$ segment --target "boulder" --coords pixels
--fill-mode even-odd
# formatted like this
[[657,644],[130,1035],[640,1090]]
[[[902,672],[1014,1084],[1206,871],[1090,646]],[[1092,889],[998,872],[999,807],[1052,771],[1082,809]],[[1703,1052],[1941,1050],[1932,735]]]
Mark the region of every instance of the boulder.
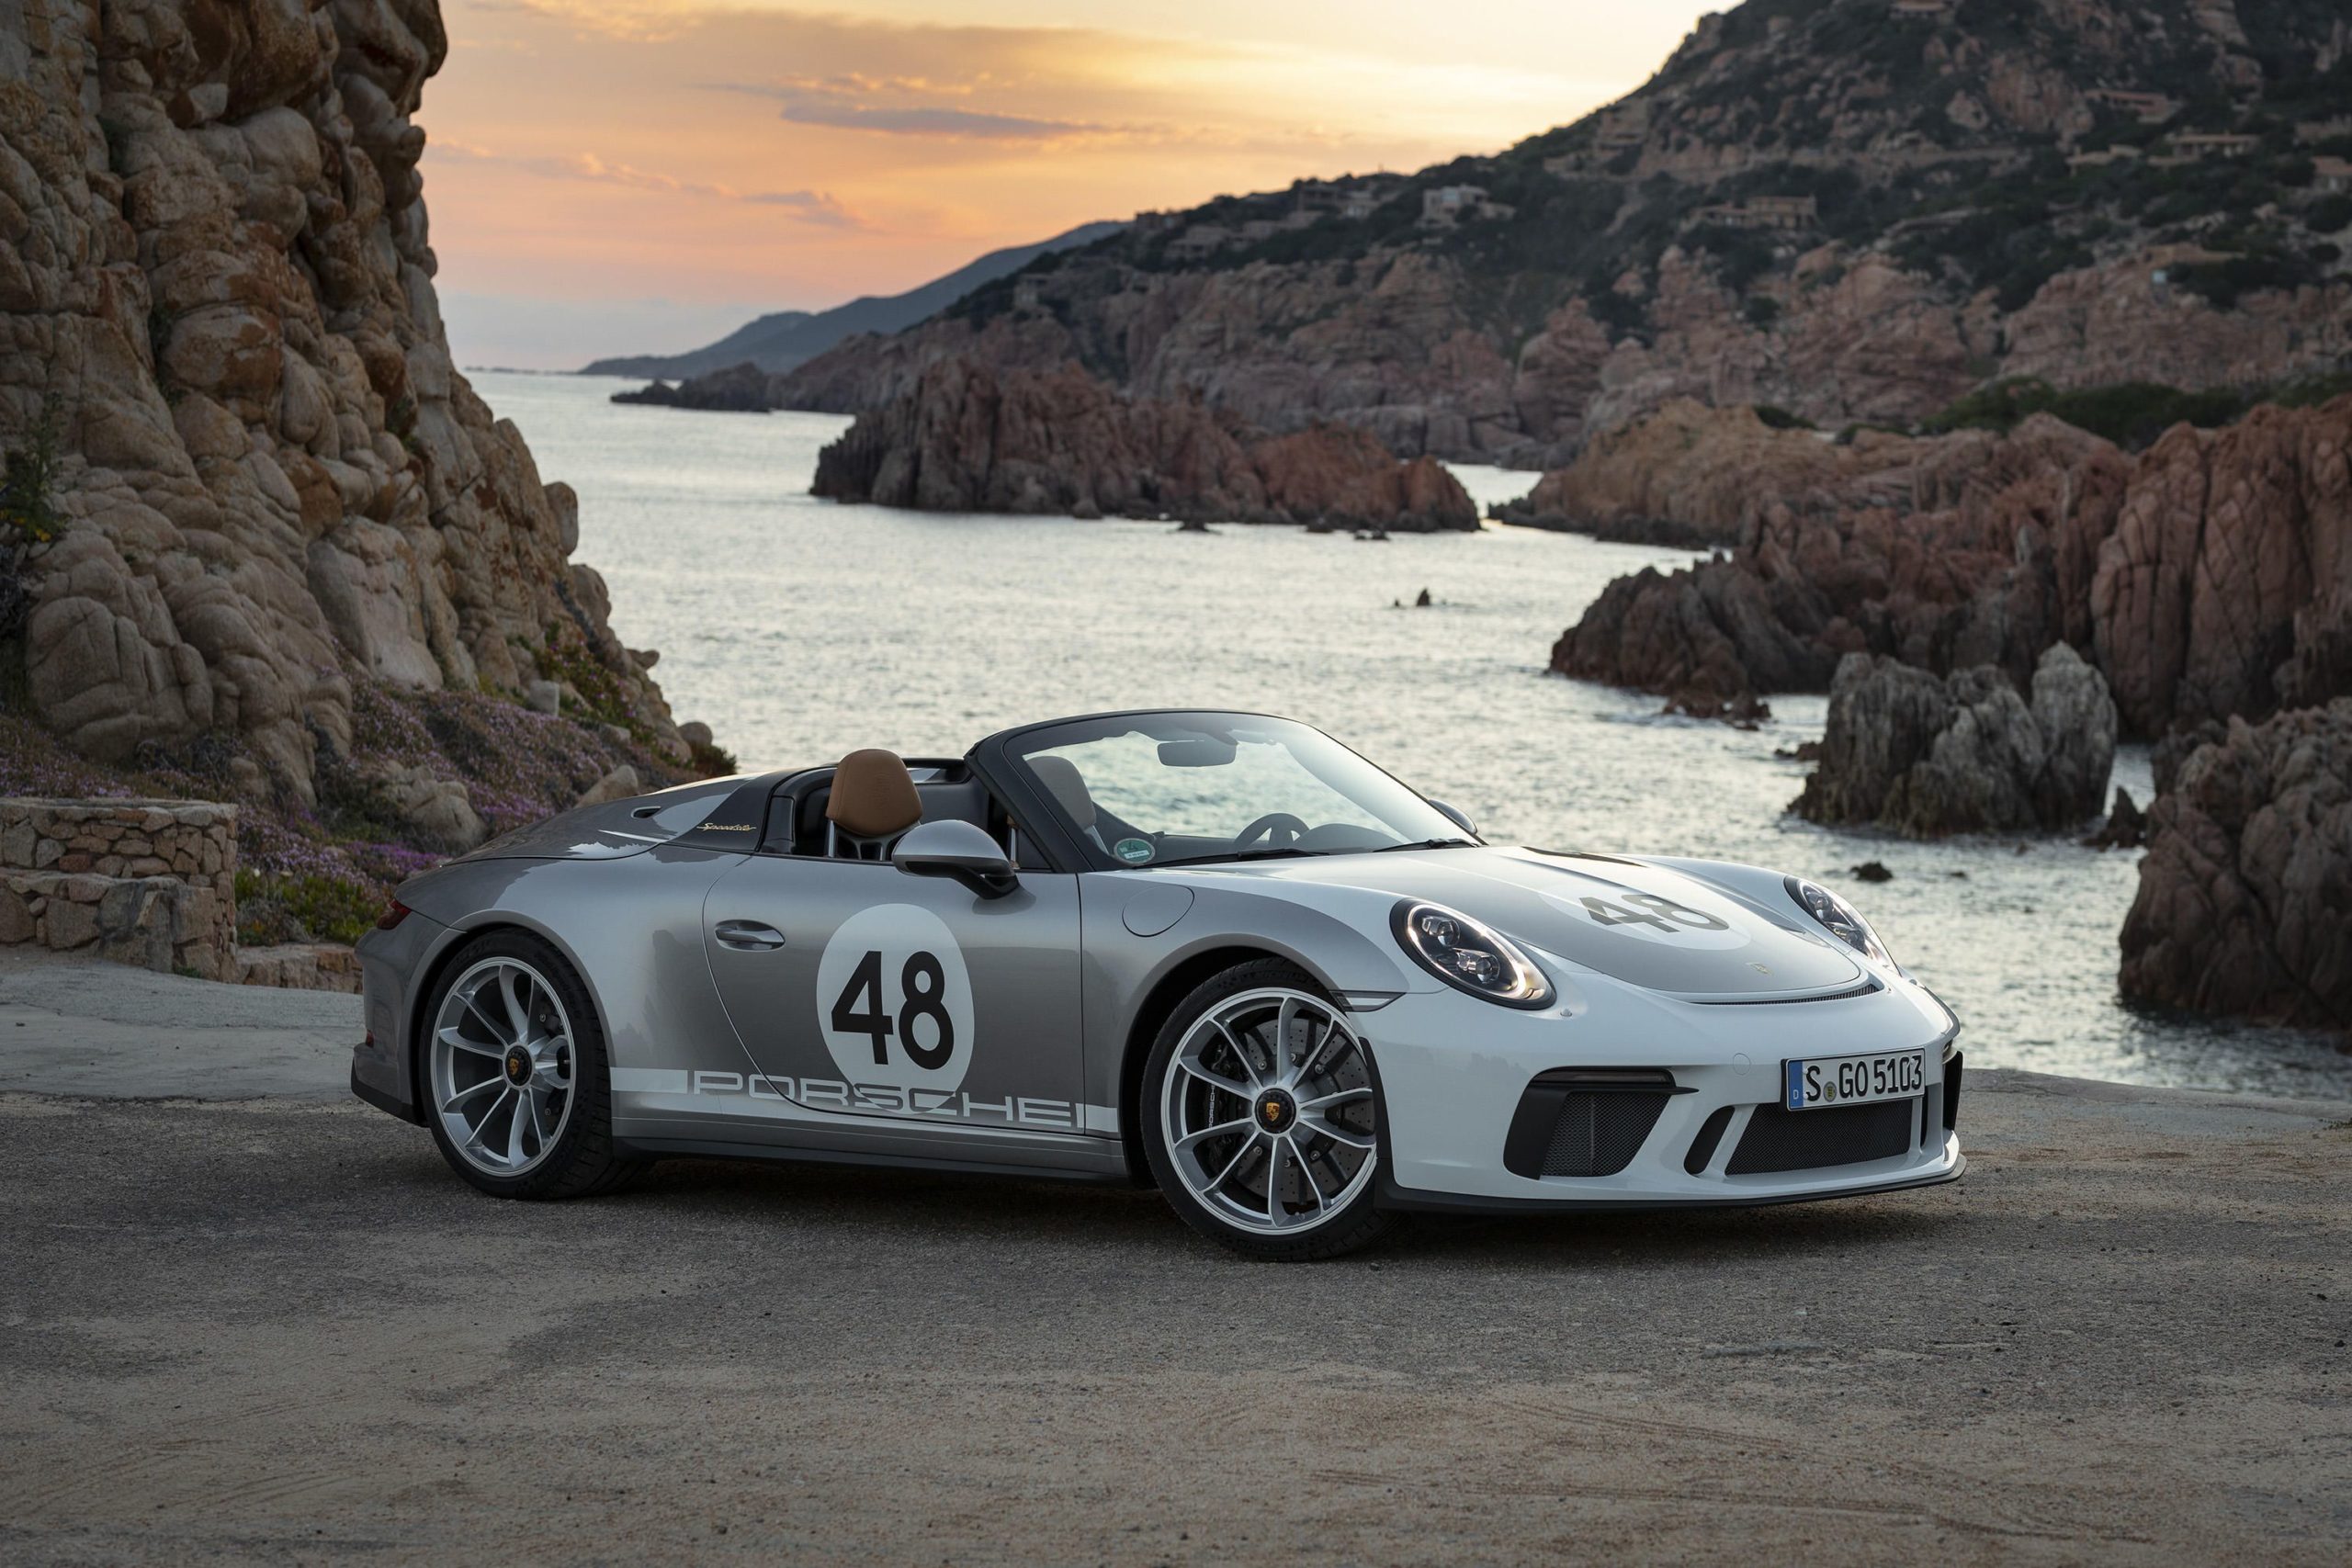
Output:
[[575,802],[575,807],[597,805],[635,797],[643,792],[638,773],[632,765],[621,764],[611,771],[581,794]]
[[2339,698],[2324,706],[2285,711],[2258,725],[2237,719],[2178,761],[2148,813],[2148,849],[2121,938],[2120,989],[2134,1002],[2352,1032],[2352,698]]
[[437,777],[425,766],[367,761],[357,770],[365,790],[392,820],[407,830],[416,841],[446,852],[458,852],[474,848],[489,837],[489,828],[472,807],[469,787],[461,782]]
[[2147,828],[2146,815],[2138,807],[2128,791],[2118,785],[2108,817],[2098,830],[2083,840],[2086,846],[2102,849],[2119,848],[2131,849],[2144,845]]
[[1921,839],[1971,831],[2030,830],[2070,827],[2096,812],[2113,764],[2114,713],[2098,673],[2063,643],[2047,652],[2036,672],[2030,705],[1997,668],[1979,665],[1942,678],[1890,659],[1855,653],[1841,662],[1833,684],[1821,761],[1792,809],[1811,821],[1872,826]]

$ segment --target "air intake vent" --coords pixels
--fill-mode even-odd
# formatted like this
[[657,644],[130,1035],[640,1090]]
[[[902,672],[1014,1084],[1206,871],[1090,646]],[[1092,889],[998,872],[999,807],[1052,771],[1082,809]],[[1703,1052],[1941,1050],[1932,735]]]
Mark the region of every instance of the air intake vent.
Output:
[[1615,1175],[1628,1167],[1655,1126],[1669,1096],[1665,1093],[1578,1093],[1566,1097],[1540,1171],[1543,1176],[1593,1177]]
[[1630,1164],[1657,1124],[1668,1100],[1677,1092],[1670,1074],[1656,1069],[1558,1069],[1540,1075],[1524,1092],[1506,1141],[1503,1163],[1513,1173],[1527,1177],[1600,1177],[1620,1173]]
[[1872,1161],[1905,1155],[1913,1149],[1919,1108],[1917,1100],[1905,1099],[1863,1105],[1792,1112],[1778,1106],[1758,1106],[1724,1171],[1731,1176],[1816,1169]]
[[1734,1107],[1724,1106],[1709,1114],[1685,1156],[1684,1167],[1688,1174],[1697,1176],[1704,1171],[1713,1159],[1733,1113]]

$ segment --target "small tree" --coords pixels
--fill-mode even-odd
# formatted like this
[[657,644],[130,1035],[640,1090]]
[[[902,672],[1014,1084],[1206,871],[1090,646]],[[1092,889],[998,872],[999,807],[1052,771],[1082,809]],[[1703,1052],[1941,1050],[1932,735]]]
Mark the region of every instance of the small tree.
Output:
[[43,400],[40,411],[19,446],[0,453],[0,640],[14,638],[20,633],[31,602],[27,580],[31,563],[57,537],[66,523],[56,503],[54,490],[59,460],[60,403],[53,394]]

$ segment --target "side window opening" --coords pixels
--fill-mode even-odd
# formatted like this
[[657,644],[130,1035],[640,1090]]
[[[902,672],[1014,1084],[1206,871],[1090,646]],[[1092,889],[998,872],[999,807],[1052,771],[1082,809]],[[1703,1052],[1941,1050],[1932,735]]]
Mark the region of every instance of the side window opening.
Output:
[[[909,763],[922,807],[922,821],[962,819],[981,828],[1019,862],[1024,843],[1009,812],[960,761],[953,763]],[[817,769],[786,781],[772,798],[766,830],[761,847],[762,853],[799,858],[849,858],[842,855],[828,856],[829,835],[827,815],[833,769]],[[1041,867],[1044,858],[1031,849],[1028,859]]]

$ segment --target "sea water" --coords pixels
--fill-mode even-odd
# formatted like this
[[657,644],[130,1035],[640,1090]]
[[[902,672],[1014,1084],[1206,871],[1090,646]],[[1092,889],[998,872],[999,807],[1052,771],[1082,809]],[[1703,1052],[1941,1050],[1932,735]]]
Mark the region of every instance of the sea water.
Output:
[[[706,413],[610,404],[617,379],[480,373],[476,389],[525,433],[547,479],[569,480],[581,495],[581,559],[605,574],[622,641],[662,654],[655,673],[678,717],[703,719],[748,770],[824,761],[867,744],[914,755],[956,755],[992,730],[1045,717],[1145,705],[1224,707],[1284,714],[1325,728],[1422,791],[1465,811],[1497,841],[1745,860],[1811,877],[1854,900],[1903,962],[1960,1013],[1969,1063],[2114,1079],[2305,1095],[2352,1096],[2352,1058],[2312,1034],[2150,1016],[2126,1009],[2117,995],[2118,932],[2136,886],[2138,852],[2084,849],[2069,836],[1971,838],[1929,844],[1807,825],[1786,813],[1806,768],[1775,754],[1823,731],[1825,697],[1776,695],[1772,721],[1755,732],[1660,716],[1658,699],[1545,674],[1550,646],[1613,577],[1687,563],[1688,554],[1494,525],[1475,536],[1394,536],[1382,542],[1243,525],[1189,534],[1161,523],[920,513],[819,501],[807,494],[820,448],[850,423],[831,415]],[[1532,474],[1456,468],[1480,505],[1525,491]],[[2115,778],[2144,805],[2151,789],[2145,749],[2125,748]],[[1849,868],[1881,861],[1894,880],[1862,885]]]

